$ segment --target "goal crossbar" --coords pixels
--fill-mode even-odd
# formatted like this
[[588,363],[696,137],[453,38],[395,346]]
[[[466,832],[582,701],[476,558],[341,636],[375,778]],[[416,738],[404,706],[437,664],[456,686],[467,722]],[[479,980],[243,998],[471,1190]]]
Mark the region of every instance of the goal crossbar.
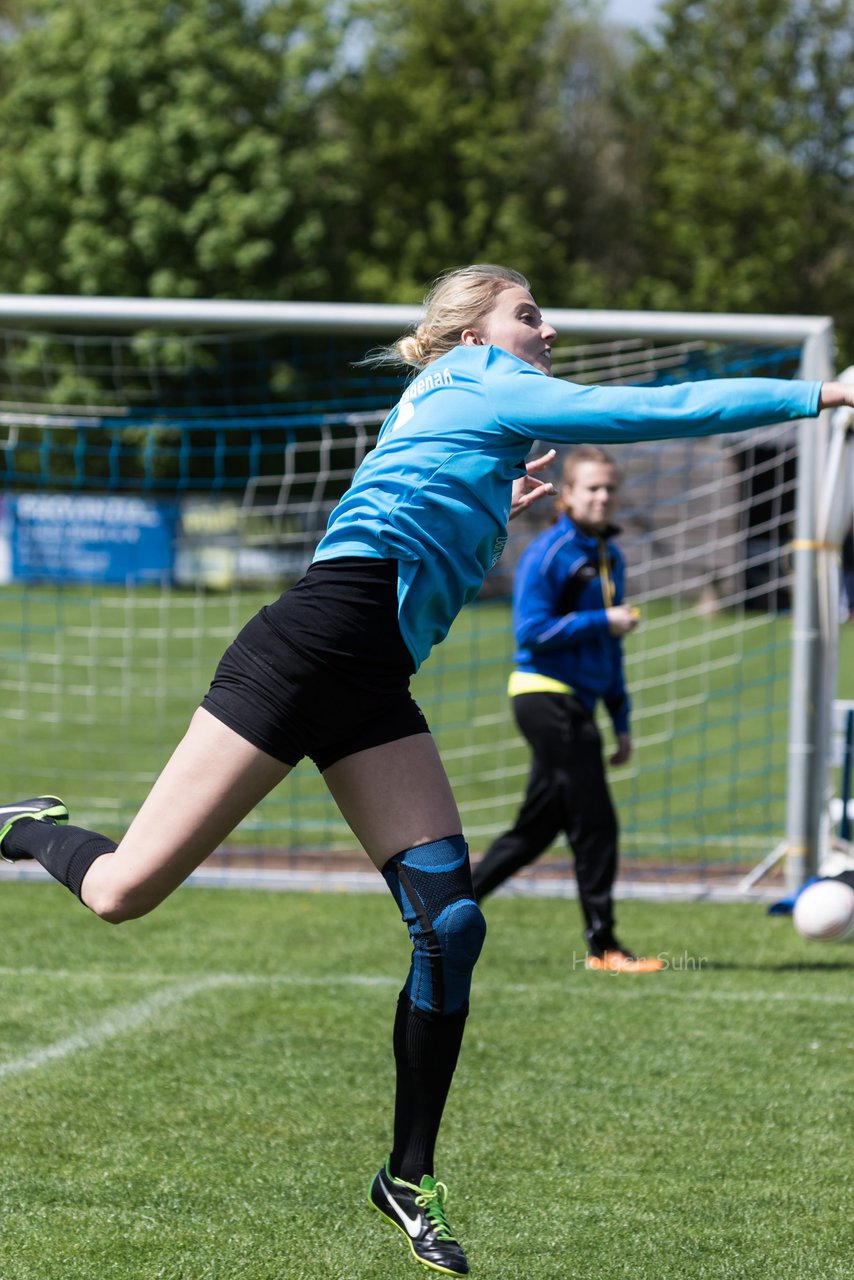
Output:
[[[164,327],[258,329],[371,335],[401,332],[418,323],[423,311],[412,305],[299,302],[246,302],[242,301],[91,297],[0,294],[0,323],[53,324],[64,321],[78,327]],[[728,314],[545,308],[544,315],[561,334],[607,338],[640,336],[655,339],[740,341],[787,344],[821,340],[832,335],[833,319],[823,316],[738,315]]]

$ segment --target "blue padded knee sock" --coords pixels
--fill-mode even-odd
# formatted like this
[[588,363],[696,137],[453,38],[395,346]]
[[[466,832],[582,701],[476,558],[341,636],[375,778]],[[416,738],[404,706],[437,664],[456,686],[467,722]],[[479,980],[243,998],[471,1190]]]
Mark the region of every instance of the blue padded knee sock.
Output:
[[456,835],[406,850],[391,858],[383,868],[383,873],[408,928],[413,945],[412,963],[404,990],[413,1006],[428,1014],[450,1014],[466,1006],[469,998],[472,972],[482,947],[486,929],[485,920],[474,899],[468,851],[463,835]]

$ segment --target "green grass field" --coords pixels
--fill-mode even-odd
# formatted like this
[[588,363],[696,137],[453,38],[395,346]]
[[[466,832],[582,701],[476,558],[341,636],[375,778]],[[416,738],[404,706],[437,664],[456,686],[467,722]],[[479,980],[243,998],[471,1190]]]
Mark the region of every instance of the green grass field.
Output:
[[[389,1146],[392,1013],[407,961],[408,942],[392,902],[382,895],[292,895],[184,889],[147,919],[113,929],[94,919],[56,886],[4,882],[0,894],[3,1000],[0,1015],[0,1277],[7,1280],[385,1280],[429,1274],[411,1260],[405,1241],[365,1205],[367,1184]],[[758,906],[622,904],[619,921],[631,944],[667,958],[668,970],[645,977],[586,973],[579,965],[577,905],[571,902],[501,898],[488,903],[489,935],[476,976],[469,1027],[440,1142],[439,1173],[451,1186],[449,1215],[469,1253],[473,1280],[842,1280],[851,1275],[852,983],[854,948],[810,945]]]
[[[62,795],[81,824],[120,836],[185,727],[227,643],[270,593],[215,595],[27,586],[0,590],[0,772],[9,795],[48,791]],[[660,863],[754,863],[779,842],[785,822],[791,619],[787,616],[721,614],[700,618],[692,608],[659,603],[645,607],[643,624],[627,645],[636,748],[633,764],[611,776],[622,825],[624,864],[647,858]],[[476,854],[511,821],[525,781],[528,756],[511,717],[504,689],[513,658],[508,603],[492,601],[466,609],[414,681],[415,693],[429,718],[455,787],[471,847]],[[311,764],[303,763],[293,777],[250,816],[234,839],[249,848],[352,848],[352,840]],[[854,689],[854,628],[843,628],[840,691]]]

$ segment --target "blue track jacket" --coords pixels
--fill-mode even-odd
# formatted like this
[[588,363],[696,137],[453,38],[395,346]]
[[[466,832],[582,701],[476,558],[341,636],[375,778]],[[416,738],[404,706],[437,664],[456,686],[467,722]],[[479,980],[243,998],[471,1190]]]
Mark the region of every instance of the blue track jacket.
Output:
[[[513,603],[514,630],[517,647],[514,660],[518,671],[545,676],[569,686],[592,713],[599,698],[605,702],[617,733],[628,732],[630,706],[624,678],[622,640],[609,633],[600,567],[601,539],[582,533],[568,516],[562,515],[556,524],[532,541],[521,557],[514,582]],[[611,536],[618,530],[611,530],[603,543],[613,590],[613,605],[624,602],[625,559]]]
[[653,388],[583,386],[555,379],[498,347],[460,345],[416,374],[383,424],[376,448],[365,458],[332,515],[315,553],[315,561],[354,556],[397,559],[400,630],[417,668],[446,633],[460,608],[477,594],[487,570],[497,561],[506,541],[512,482],[524,473],[525,459],[534,441],[609,443],[723,433],[816,415],[821,383],[766,379],[714,380]]

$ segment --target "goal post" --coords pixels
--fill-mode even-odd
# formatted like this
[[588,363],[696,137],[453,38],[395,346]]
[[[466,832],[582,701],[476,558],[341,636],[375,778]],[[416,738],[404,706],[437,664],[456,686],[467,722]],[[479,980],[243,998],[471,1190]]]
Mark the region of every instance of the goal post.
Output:
[[[835,695],[824,684],[837,645],[820,625],[820,581],[827,572],[827,546],[821,535],[820,497],[827,466],[830,415],[824,412],[815,423],[805,422],[800,426],[798,496],[793,561],[794,584],[786,851],[786,887],[791,893],[818,870],[827,785],[828,741],[831,706],[822,703]],[[801,376],[823,382],[833,377],[834,343],[829,320],[822,327],[804,338]],[[835,687],[835,665],[832,674]]]
[[[246,617],[304,569],[332,508],[403,385],[404,376],[359,366],[359,357],[417,323],[420,308],[395,305],[242,302],[0,295],[0,595],[6,605],[0,635],[4,776],[18,778],[37,761],[51,765],[50,788],[64,784],[92,824],[120,829],[132,814],[212,673],[212,664]],[[834,653],[819,599],[831,556],[822,527],[822,490],[828,465],[829,425],[825,415],[795,427],[658,446],[620,446],[630,596],[644,608],[644,624],[627,645],[629,683],[635,693],[637,764],[613,778],[623,831],[624,867],[695,868],[705,884],[716,861],[738,870],[785,857],[791,888],[818,866],[828,773],[827,739]],[[508,716],[504,687],[513,656],[507,596],[518,551],[548,517],[535,511],[515,524],[506,556],[415,681],[454,782],[475,854],[513,818],[528,761]],[[833,376],[833,326],[827,318],[547,309],[557,331],[554,374],[583,382],[646,383],[755,373],[823,380]],[[234,838],[271,862],[281,851],[318,856],[353,843],[318,782],[302,771],[299,803],[276,796],[252,814]]]

